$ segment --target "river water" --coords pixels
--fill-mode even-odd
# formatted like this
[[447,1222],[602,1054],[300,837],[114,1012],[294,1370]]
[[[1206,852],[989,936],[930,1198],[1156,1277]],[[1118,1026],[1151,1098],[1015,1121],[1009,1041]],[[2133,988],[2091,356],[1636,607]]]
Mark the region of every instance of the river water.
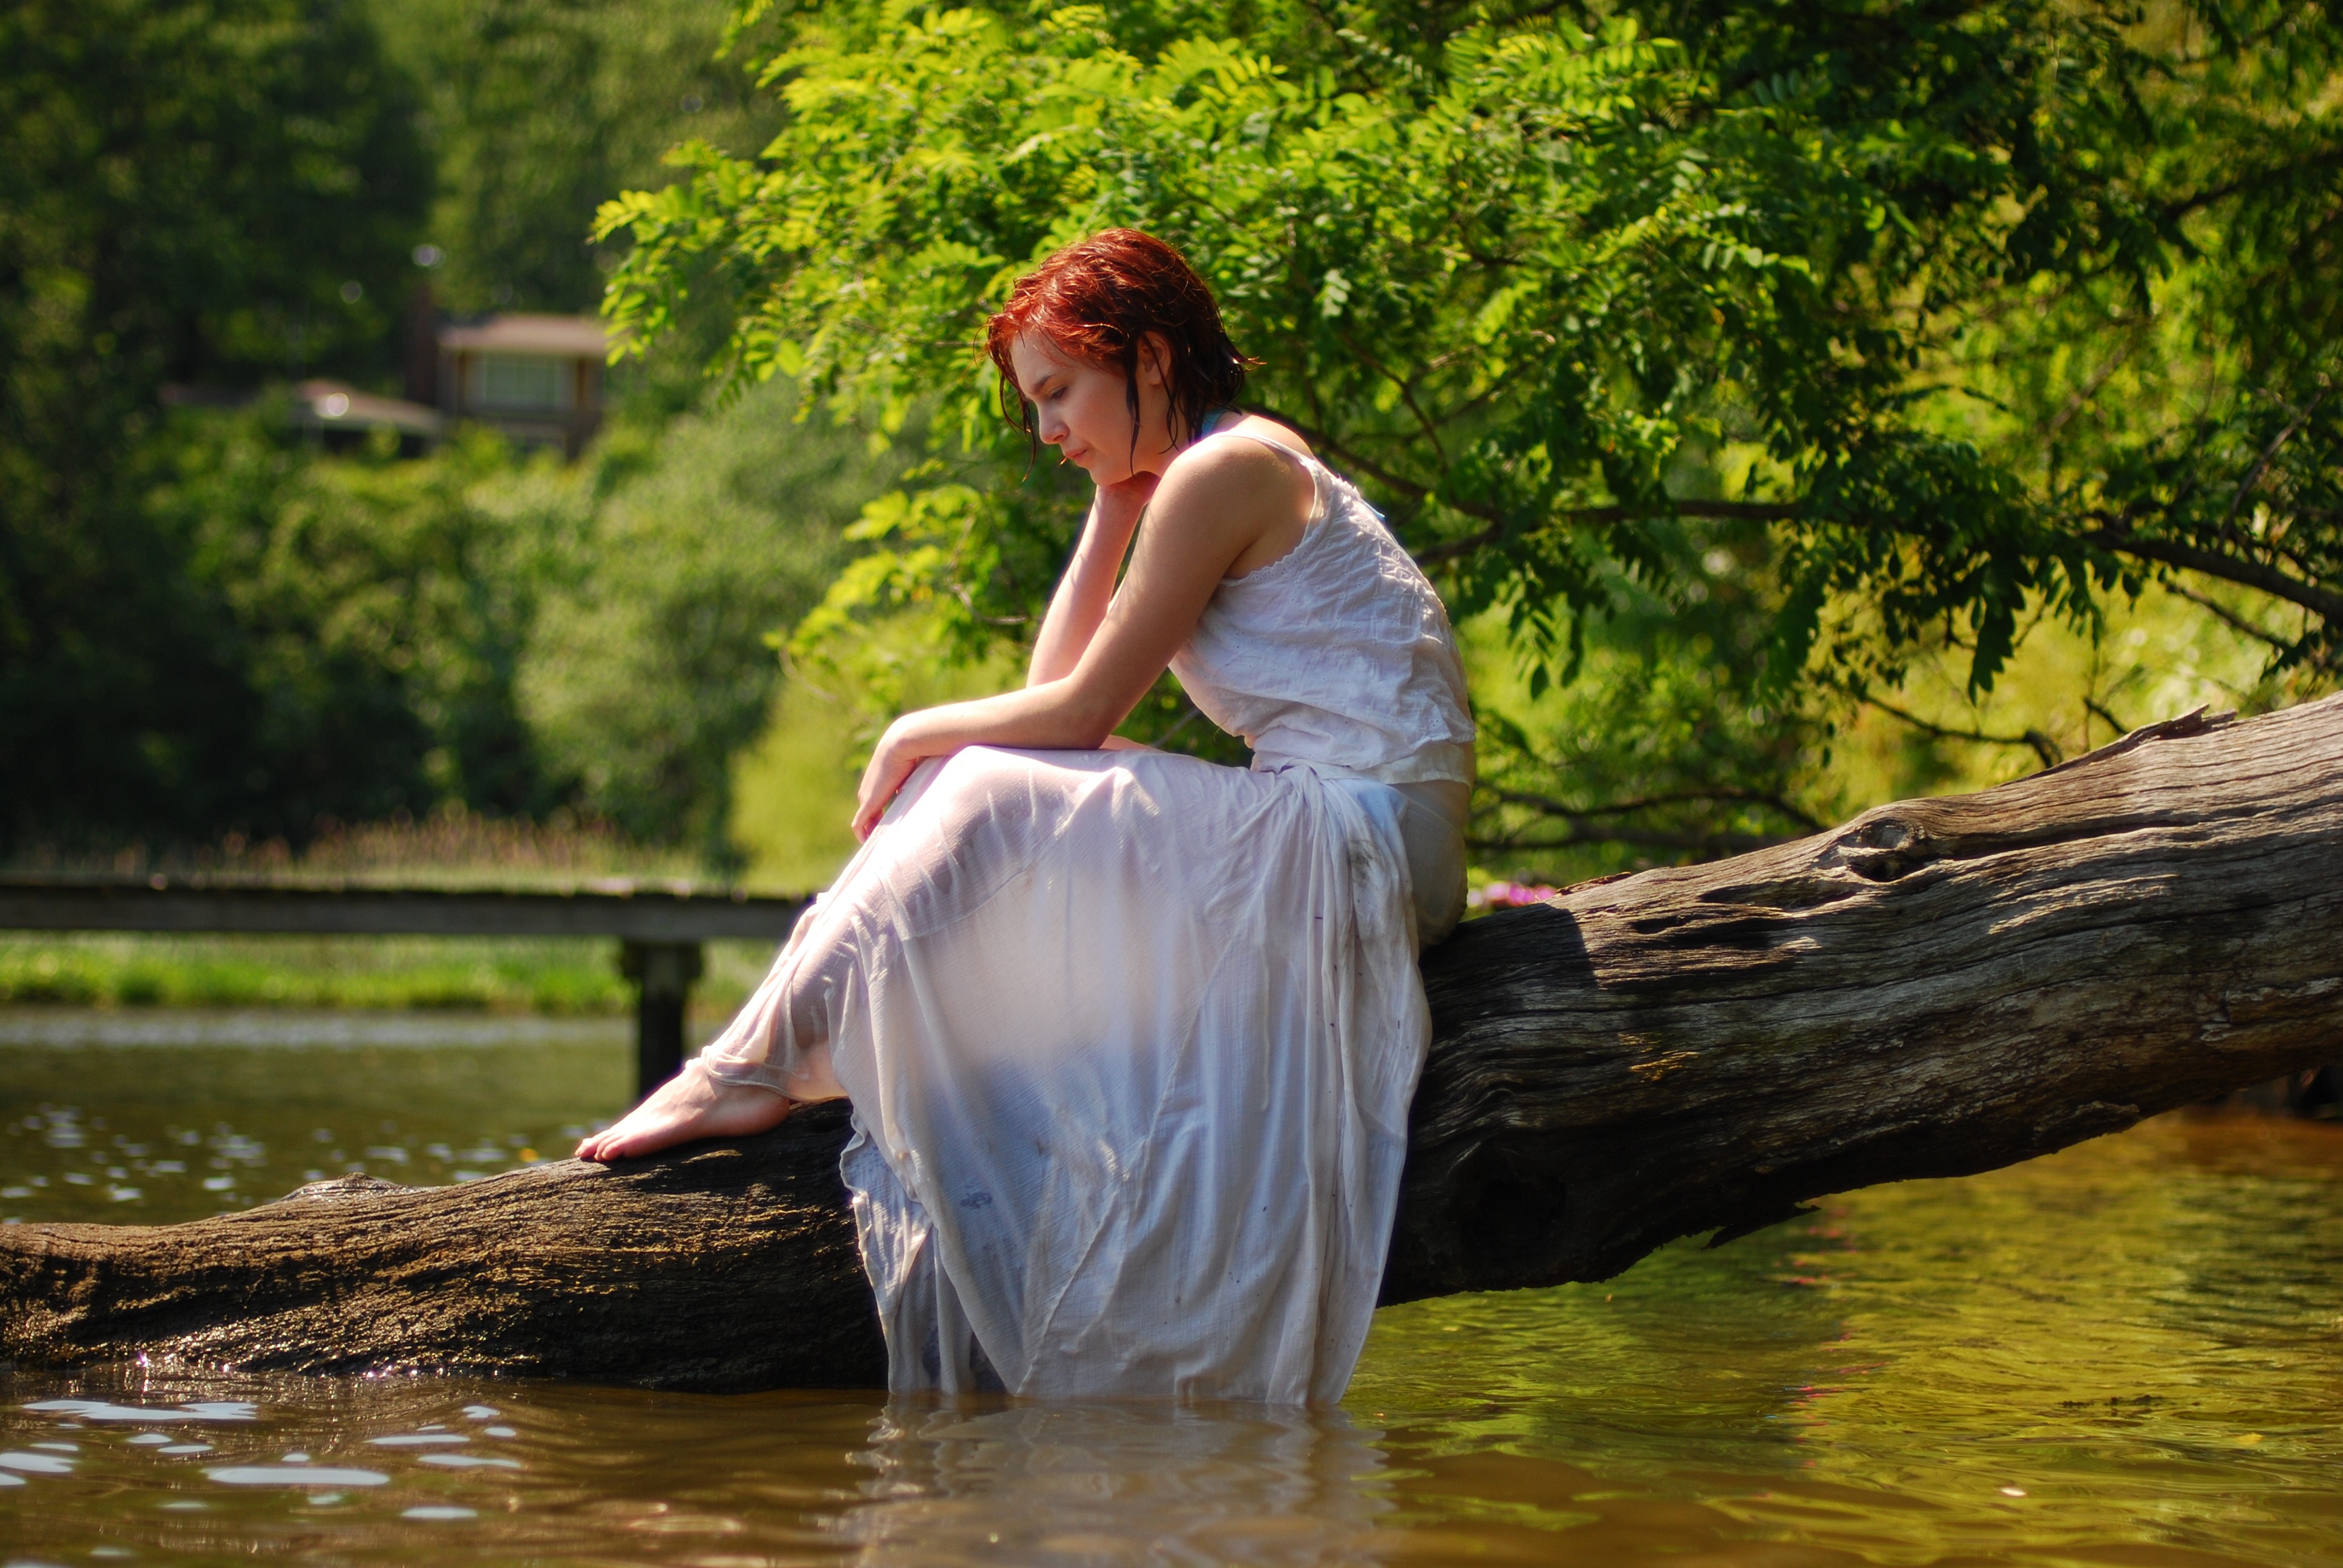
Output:
[[[2022,1167],[1972,1179],[1868,1190],[1715,1252],[1681,1243],[1606,1283],[1423,1302],[1383,1312],[1341,1411],[1086,1406],[894,1407],[866,1392],[681,1396],[587,1386],[432,1378],[317,1380],[191,1376],[127,1368],[0,1375],[0,1563],[180,1563],[733,1564],[1516,1563],[1784,1568],[1800,1564],[2338,1564],[2343,1547],[2343,1126],[2172,1116]],[[415,1183],[474,1180],[554,1152],[624,1101],[629,1044],[620,1026],[448,1018],[56,1013],[0,1011],[0,1218],[155,1223],[239,1208],[351,1168]]]

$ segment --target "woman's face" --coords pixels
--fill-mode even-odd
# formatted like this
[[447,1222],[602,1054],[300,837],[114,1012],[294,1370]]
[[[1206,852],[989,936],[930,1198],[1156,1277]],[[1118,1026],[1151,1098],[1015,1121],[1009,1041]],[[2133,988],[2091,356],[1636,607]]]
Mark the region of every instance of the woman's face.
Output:
[[1083,468],[1098,486],[1124,482],[1139,472],[1161,473],[1173,454],[1169,441],[1168,404],[1159,354],[1142,351],[1139,367],[1140,437],[1134,447],[1128,384],[1121,370],[1075,359],[1037,333],[1025,333],[1011,344],[1011,359],[1020,390],[1034,407],[1041,441],[1060,447],[1063,459]]

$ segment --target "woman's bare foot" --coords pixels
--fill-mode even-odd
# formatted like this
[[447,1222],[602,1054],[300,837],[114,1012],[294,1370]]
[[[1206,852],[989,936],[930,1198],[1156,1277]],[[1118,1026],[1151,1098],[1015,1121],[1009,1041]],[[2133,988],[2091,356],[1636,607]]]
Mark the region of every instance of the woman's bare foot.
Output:
[[685,1142],[709,1138],[739,1136],[769,1129],[783,1121],[797,1103],[780,1093],[747,1084],[727,1084],[712,1079],[699,1058],[687,1062],[681,1073],[660,1087],[615,1125],[581,1141],[575,1152],[577,1159],[604,1161],[637,1157]]

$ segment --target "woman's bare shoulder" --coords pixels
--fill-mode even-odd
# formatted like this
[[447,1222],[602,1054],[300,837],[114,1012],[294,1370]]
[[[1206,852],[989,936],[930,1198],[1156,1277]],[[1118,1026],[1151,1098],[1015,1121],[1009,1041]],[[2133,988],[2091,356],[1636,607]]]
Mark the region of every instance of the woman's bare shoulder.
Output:
[[1212,431],[1213,435],[1234,434],[1271,440],[1307,457],[1315,457],[1314,449],[1301,434],[1281,422],[1266,416],[1236,411],[1227,417]]
[[1242,498],[1278,513],[1286,509],[1289,498],[1307,498],[1312,482],[1302,461],[1312,456],[1301,438],[1272,421],[1248,419],[1232,427],[1223,427],[1180,453],[1164,473],[1164,483],[1177,491],[1225,504]]
[[1242,577],[1282,556],[1297,543],[1312,518],[1317,483],[1306,464],[1313,456],[1300,437],[1274,421],[1251,417],[1224,426],[1181,453],[1168,467],[1149,514],[1158,537],[1181,536],[1198,543],[1208,537],[1222,577]]
[[1302,471],[1290,457],[1280,456],[1279,450],[1304,458],[1315,457],[1308,443],[1297,433],[1276,421],[1256,416],[1242,416],[1223,421],[1219,427],[1179,454],[1164,472],[1167,480],[1180,475],[1191,484],[1221,482],[1254,483],[1280,471],[1298,476]]

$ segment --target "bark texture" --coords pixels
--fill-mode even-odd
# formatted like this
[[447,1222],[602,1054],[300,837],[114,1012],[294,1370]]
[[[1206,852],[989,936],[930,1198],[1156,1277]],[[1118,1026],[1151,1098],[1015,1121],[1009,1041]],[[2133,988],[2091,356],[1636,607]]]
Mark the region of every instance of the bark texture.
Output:
[[[1419,1093],[1384,1300],[1607,1277],[1673,1238],[1715,1230],[1720,1241],[1788,1216],[1806,1199],[1885,1181],[1974,1172],[2048,1151],[2177,1106],[2343,1056],[2343,699],[2241,723],[2194,716],[2147,729],[2084,759],[1977,796],[1895,803],[1814,838],[1702,867],[1662,869],[1572,890],[1548,905],[1476,920],[1423,961],[1436,1037]],[[761,1137],[604,1169],[561,1162],[457,1189],[407,1190],[362,1180],[321,1184],[244,1214],[168,1227],[17,1226],[0,1232],[0,1354],[48,1364],[126,1357],[322,1372],[398,1368],[558,1375],[702,1390],[877,1384],[884,1358],[835,1161],[847,1131],[843,1108],[823,1107]]]
[[141,1358],[194,1366],[324,1372],[417,1370],[568,1377],[712,1392],[774,1387],[884,1385],[884,1348],[837,1163],[849,1125],[843,1104],[809,1108],[776,1132],[736,1144],[704,1144],[611,1168],[563,1160],[459,1187],[410,1188],[361,1176],[316,1183],[246,1212],[169,1226],[20,1225],[0,1231],[0,1353],[32,1365]]

